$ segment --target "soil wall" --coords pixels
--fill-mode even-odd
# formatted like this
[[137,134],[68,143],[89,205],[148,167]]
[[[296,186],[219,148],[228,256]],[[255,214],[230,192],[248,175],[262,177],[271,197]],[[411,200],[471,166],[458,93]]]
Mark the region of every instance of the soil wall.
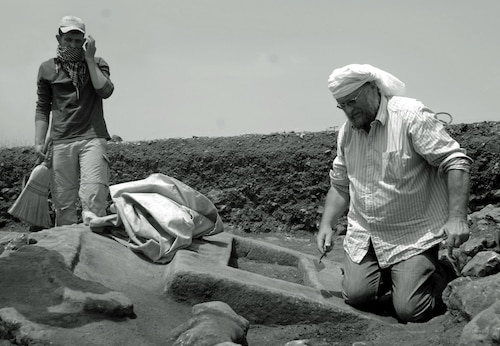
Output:
[[[321,215],[324,198],[329,187],[328,171],[336,152],[336,130],[317,132],[295,132],[260,135],[256,134],[231,137],[201,137],[170,139],[135,142],[114,142],[110,144],[111,178],[112,184],[141,179],[153,173],[163,173],[182,181],[209,197],[216,205],[224,222],[247,232],[294,231],[301,230],[315,232]],[[500,204],[500,122],[482,122],[478,123],[448,125],[448,132],[455,138],[473,159],[471,182],[470,211],[476,211],[488,204]],[[0,148],[0,228],[16,221],[6,212],[20,193],[23,176],[29,173],[34,166],[35,158],[32,147]]]

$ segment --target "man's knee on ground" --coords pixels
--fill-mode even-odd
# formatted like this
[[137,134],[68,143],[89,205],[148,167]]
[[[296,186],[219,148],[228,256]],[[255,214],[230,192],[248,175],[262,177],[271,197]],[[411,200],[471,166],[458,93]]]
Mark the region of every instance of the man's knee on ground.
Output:
[[377,299],[376,294],[373,290],[358,286],[356,287],[348,287],[344,286],[344,291],[343,293],[346,304],[353,306],[360,306],[374,302]]
[[404,322],[424,322],[429,319],[432,315],[434,306],[433,302],[429,301],[416,301],[415,299],[411,300],[399,301],[394,298],[393,303],[396,314],[399,319]]

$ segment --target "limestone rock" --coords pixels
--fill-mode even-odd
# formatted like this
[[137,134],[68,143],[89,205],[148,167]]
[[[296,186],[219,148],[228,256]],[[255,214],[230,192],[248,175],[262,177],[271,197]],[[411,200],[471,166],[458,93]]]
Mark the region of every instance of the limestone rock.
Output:
[[123,318],[125,317],[136,318],[134,311],[133,305],[129,298],[120,292],[112,291],[104,293],[100,293],[83,292],[70,289],[67,287],[62,287],[57,290],[60,294],[62,301],[59,305],[48,307],[48,311],[52,313],[68,314],[69,313],[83,313],[87,312],[104,314],[104,315],[117,318]]
[[473,279],[469,277],[461,277],[449,283],[443,293],[443,300],[451,314],[469,321],[480,312],[493,304],[500,299],[500,273],[477,279]]
[[307,339],[303,339],[305,340],[294,340],[286,343],[284,346],[308,346],[309,344],[309,340]]
[[172,346],[210,346],[229,342],[233,342],[245,346],[247,345],[246,336],[249,326],[249,322],[244,318],[235,313],[228,304],[220,301],[213,301],[194,305],[192,309],[192,318],[185,323],[176,328],[171,334],[171,340],[175,340]]
[[481,210],[470,214],[471,219],[475,222],[477,223],[480,219],[490,218],[496,222],[496,223],[500,223],[500,207],[495,207],[494,205],[490,204],[489,204]]
[[460,273],[464,276],[482,277],[494,274],[500,272],[500,254],[493,251],[481,251],[472,258],[464,267]]
[[51,344],[51,339],[53,335],[53,331],[50,327],[37,324],[28,320],[14,308],[10,307],[0,309],[0,339],[6,339],[10,342],[6,345],[36,345],[43,346]]
[[[80,233],[70,227],[68,230],[56,229],[39,232],[36,236],[38,240],[37,244],[22,246],[17,251],[12,251],[8,257],[0,257],[0,303],[0,307],[15,307],[20,314],[30,321],[42,321],[47,325],[71,324],[75,325],[84,324],[91,320],[95,321],[110,320],[118,318],[135,318],[134,308],[131,300],[123,293],[109,288],[98,282],[81,278],[74,273],[73,269],[82,253],[79,240]],[[58,245],[62,248],[61,252],[56,251]],[[60,237],[56,237],[56,232],[60,232]],[[1,278],[10,278],[3,281]]]
[[500,299],[489,308],[488,308],[476,315],[464,328],[461,335],[459,345],[464,346],[487,345],[500,345]]
[[478,253],[481,251],[485,250],[487,241],[485,238],[472,238],[467,241],[467,242],[463,244],[463,250],[468,256],[473,257]]

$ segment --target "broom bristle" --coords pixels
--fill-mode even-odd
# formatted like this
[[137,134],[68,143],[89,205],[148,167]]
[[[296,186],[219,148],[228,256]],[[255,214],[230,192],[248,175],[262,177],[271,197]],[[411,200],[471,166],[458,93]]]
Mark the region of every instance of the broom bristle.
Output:
[[48,202],[48,194],[50,183],[50,170],[43,164],[36,166],[33,170],[26,185],[17,199],[8,211],[11,215],[34,226],[39,226],[47,228],[51,228],[50,212]]

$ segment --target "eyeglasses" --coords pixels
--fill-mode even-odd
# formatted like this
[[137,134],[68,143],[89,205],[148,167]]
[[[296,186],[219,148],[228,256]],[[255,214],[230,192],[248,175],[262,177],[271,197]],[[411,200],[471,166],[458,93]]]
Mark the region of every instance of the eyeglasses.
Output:
[[340,103],[337,104],[337,108],[342,109],[340,110],[345,110],[345,109],[347,106],[352,107],[354,107],[356,103],[358,98],[361,94],[364,89],[365,88],[362,88],[355,97],[348,101]]

